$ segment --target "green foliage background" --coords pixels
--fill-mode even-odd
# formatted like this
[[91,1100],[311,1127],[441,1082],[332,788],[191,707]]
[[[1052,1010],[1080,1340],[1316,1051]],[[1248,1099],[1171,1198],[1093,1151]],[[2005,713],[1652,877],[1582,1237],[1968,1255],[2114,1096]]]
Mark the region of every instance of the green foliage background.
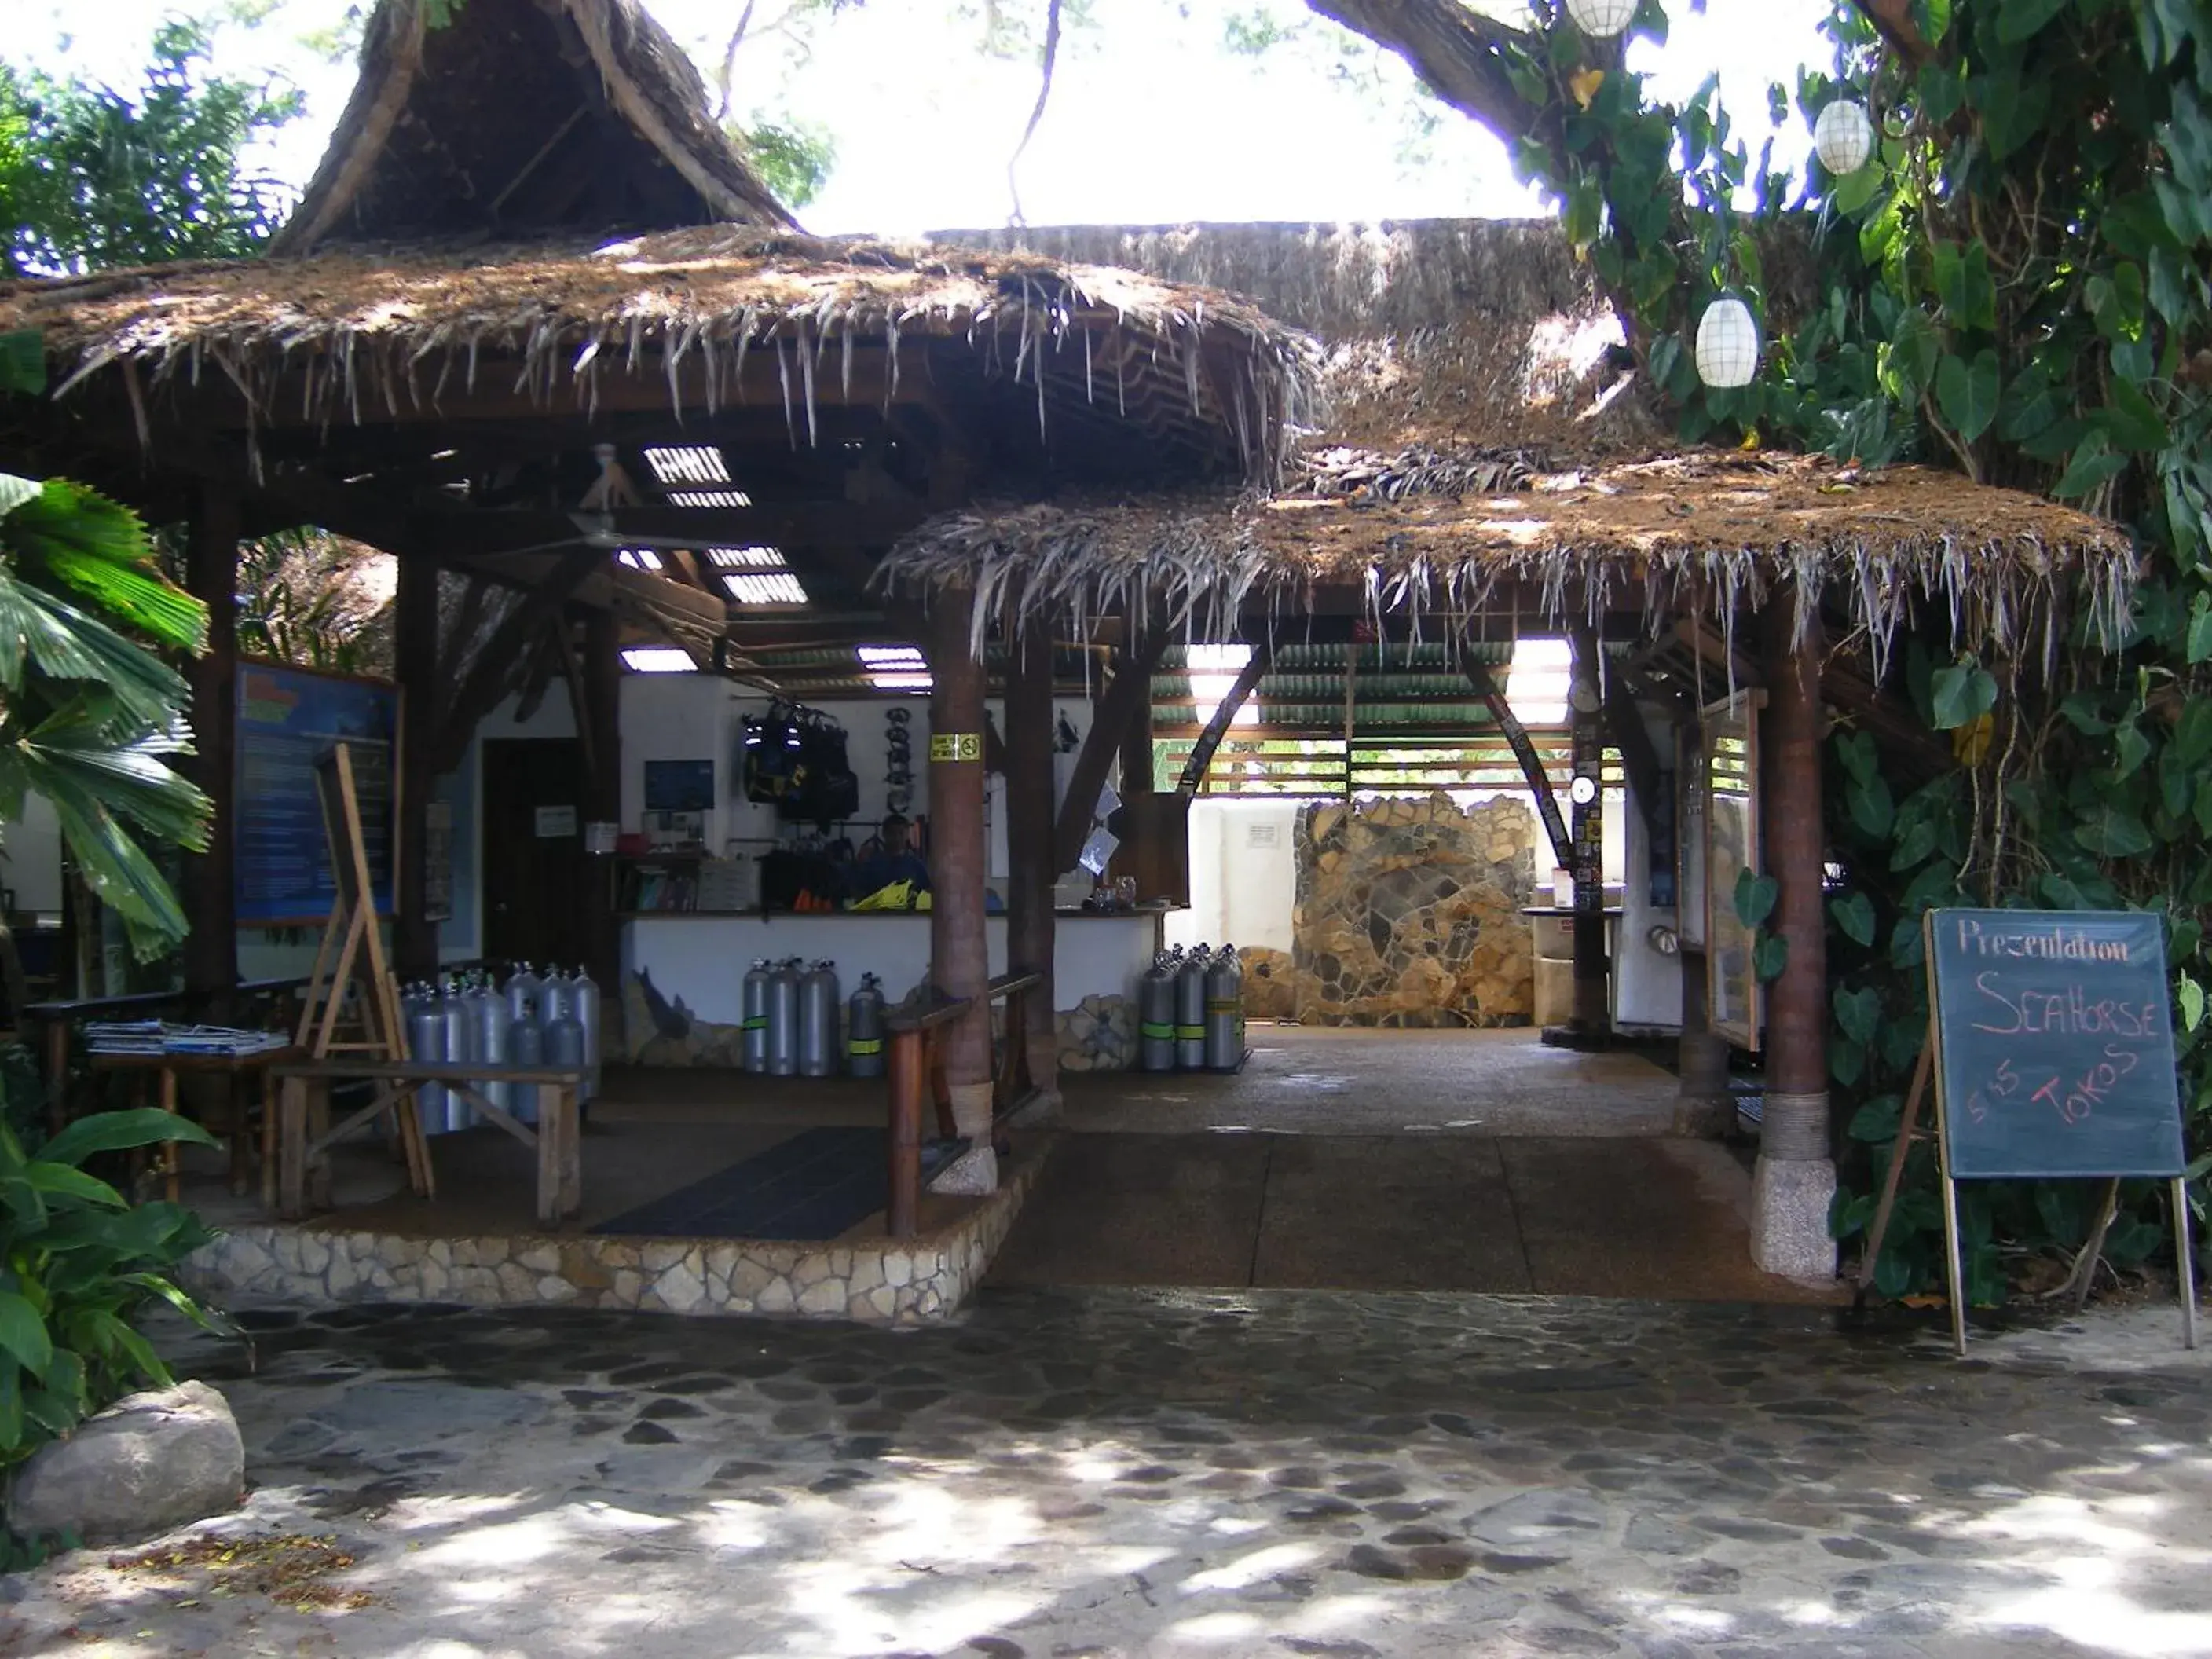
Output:
[[[2021,661],[1933,617],[1906,645],[1893,687],[1954,764],[1909,772],[1868,732],[1841,725],[1831,742],[1829,831],[1851,883],[1832,903],[1832,1079],[1857,1158],[1846,1158],[1833,1229],[1846,1242],[1863,1231],[1927,1020],[1919,916],[1929,906],[2142,907],[2163,915],[2172,972],[2183,1097],[2198,1152],[2212,1124],[2212,1071],[2203,1028],[2212,821],[2212,457],[2205,387],[2212,382],[2212,9],[2177,0],[1916,0],[1902,38],[1882,38],[1858,5],[1837,4],[1827,23],[1834,64],[1770,96],[1810,120],[1834,97],[1865,101],[1880,131],[1875,160],[1846,179],[1814,171],[1802,192],[1736,140],[1713,82],[1682,107],[1645,102],[1638,77],[1560,17],[1508,52],[1516,90],[1549,114],[1515,146],[1516,163],[1556,199],[1566,232],[1617,301],[1643,363],[1687,441],[1763,440],[1868,463],[1916,459],[2075,502],[2127,524],[2144,550],[2144,575],[2118,641],[2101,639],[2083,604],[2061,623],[2057,652]],[[1976,1299],[2002,1295],[2005,1246],[2076,1246],[2096,1195],[2084,1182],[1970,1186],[1962,1195]],[[1741,391],[1704,388],[1692,362],[1695,319],[1724,290],[1747,299],[1767,335],[1759,378]],[[1894,1293],[1929,1282],[1939,1261],[1933,1164],[1918,1148],[1879,1282]],[[2132,1193],[2106,1254],[2121,1263],[2149,1255],[2162,1237],[2148,1184]],[[1765,267],[1771,249],[1794,244],[1810,255],[1809,301],[1784,319]],[[1635,28],[1663,37],[1667,8],[1645,0]]]

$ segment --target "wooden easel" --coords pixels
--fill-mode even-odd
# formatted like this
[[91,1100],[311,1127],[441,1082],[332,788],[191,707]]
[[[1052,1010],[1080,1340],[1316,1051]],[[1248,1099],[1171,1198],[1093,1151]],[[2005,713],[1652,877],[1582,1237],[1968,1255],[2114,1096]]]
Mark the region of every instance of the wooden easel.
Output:
[[[318,783],[337,892],[305,995],[295,1043],[316,1060],[346,1053],[392,1060],[410,1060],[395,981],[386,964],[378,923],[349,744],[338,742],[318,763]],[[434,1176],[411,1088],[380,1099],[375,1106],[392,1111],[412,1190],[422,1198],[434,1197]],[[356,1041],[338,1042],[337,1030],[346,992],[359,980],[362,1036]]]

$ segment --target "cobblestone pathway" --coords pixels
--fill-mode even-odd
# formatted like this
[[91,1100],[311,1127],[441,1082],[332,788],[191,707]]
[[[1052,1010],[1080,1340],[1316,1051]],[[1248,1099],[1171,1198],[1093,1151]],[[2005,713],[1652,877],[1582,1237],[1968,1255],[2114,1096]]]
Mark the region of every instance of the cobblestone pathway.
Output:
[[354,1563],[328,1582],[354,1609],[300,1612],[204,1565],[153,1571],[84,1551],[13,1581],[0,1653],[37,1656],[338,1655],[423,1659],[756,1655],[1309,1655],[2190,1654],[2212,1651],[2212,1372],[2173,1353],[2170,1317],[2130,1346],[2045,1338],[1960,1365],[1915,1330],[1851,1331],[1826,1310],[1415,1295],[991,1291],[957,1327],[915,1333],[613,1315],[363,1309],[255,1316],[258,1370],[198,1346],[186,1365],[223,1383],[239,1410],[258,1490],[245,1510],[201,1532],[327,1540]]

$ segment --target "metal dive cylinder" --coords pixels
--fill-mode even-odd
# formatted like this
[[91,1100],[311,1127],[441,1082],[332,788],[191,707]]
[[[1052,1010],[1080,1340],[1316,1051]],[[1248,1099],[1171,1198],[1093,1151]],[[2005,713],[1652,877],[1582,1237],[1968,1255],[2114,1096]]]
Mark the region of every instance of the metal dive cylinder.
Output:
[[768,1002],[768,1071],[774,1076],[794,1076],[799,1070],[799,962],[795,957],[777,963],[769,980]]
[[1175,957],[1161,952],[1139,979],[1138,990],[1139,1014],[1139,1060],[1140,1070],[1152,1073],[1172,1072],[1176,1063],[1175,1032],[1176,981],[1180,962],[1179,950]]
[[[467,1000],[465,988],[458,979],[447,981],[438,1006],[445,1028],[446,1059],[453,1063],[478,1064],[477,1030],[471,1006]],[[448,1126],[453,1130],[466,1129],[476,1122],[476,1109],[458,1090],[448,1088],[447,1109]]]
[[773,973],[767,959],[756,959],[742,981],[741,1016],[743,1036],[743,1066],[748,1073],[765,1074],[769,1068],[769,1001]]
[[[417,1060],[440,1061],[447,1060],[445,1024],[434,988],[423,984],[412,988],[402,1002],[410,1056]],[[447,1091],[442,1084],[423,1082],[416,1087],[417,1116],[425,1134],[444,1133],[447,1127]]]
[[799,1015],[799,1070],[801,1075],[816,1078],[835,1075],[837,1066],[840,1011],[840,988],[833,961],[824,959],[817,961],[800,981]]
[[[519,1067],[542,1066],[544,1062],[543,1025],[540,1018],[543,983],[526,964],[520,964],[503,990],[507,1022],[506,1063]],[[520,1123],[533,1124],[538,1121],[536,1085],[516,1084],[509,1085],[509,1111]]]
[[586,1065],[585,1028],[576,1015],[572,983],[562,978],[558,982],[558,995],[548,995],[547,1006],[557,1011],[542,1023],[544,1058],[548,1066],[582,1069]]
[[876,1078],[884,1075],[885,1066],[884,1032],[885,1000],[877,975],[866,973],[849,1000],[848,1012],[847,1050],[849,1074],[858,1078]]
[[1176,1045],[1177,1066],[1184,1070],[1202,1070],[1206,1063],[1206,979],[1211,959],[1209,948],[1201,943],[1182,962],[1176,978]]
[[1211,1071],[1235,1071],[1242,1062],[1243,1049],[1241,967],[1233,945],[1226,945],[1212,960],[1206,976],[1205,1029],[1206,1065]]
[[600,991],[586,967],[580,966],[571,985],[574,1015],[583,1029],[584,1061],[587,1073],[581,1097],[585,1101],[595,1097],[599,1090],[602,1036],[600,1027]]
[[[477,982],[466,999],[477,1032],[476,1056],[479,1063],[495,1066],[507,1062],[507,1031],[511,1023],[505,999],[492,985],[488,975]],[[512,1102],[509,1085],[502,1081],[486,1082],[479,1090],[491,1104],[511,1112]]]

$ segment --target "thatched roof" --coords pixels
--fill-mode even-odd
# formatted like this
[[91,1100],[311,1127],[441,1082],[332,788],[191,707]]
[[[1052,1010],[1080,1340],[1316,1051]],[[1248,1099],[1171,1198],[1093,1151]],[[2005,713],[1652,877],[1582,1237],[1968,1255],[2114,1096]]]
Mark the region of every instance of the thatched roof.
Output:
[[581,230],[656,230],[722,221],[789,227],[793,222],[708,115],[706,90],[687,54],[634,0],[473,0],[434,7],[430,0],[382,0],[367,25],[357,83],[313,182],[271,247],[278,254],[303,254],[329,242]]
[[[213,262],[0,285],[0,329],[43,331],[58,399],[118,376],[141,411],[205,380],[234,386],[258,421],[283,404],[286,418],[359,423],[445,406],[487,380],[551,411],[591,410],[612,381],[664,386],[671,409],[732,406],[763,378],[801,437],[811,433],[815,398],[850,382],[856,353],[876,352],[888,367],[887,401],[904,374],[921,374],[956,407],[963,377],[1020,408],[1034,429],[1064,427],[1085,444],[1133,446],[1132,454],[1204,451],[1211,470],[1272,479],[1311,388],[1310,344],[1249,305],[1202,289],[1042,258],[715,226],[599,246],[532,244],[476,249],[341,247],[306,258]],[[912,348],[934,346],[925,365]]]
[[2101,635],[2118,637],[2136,577],[2136,554],[2114,526],[2027,494],[1979,487],[1956,475],[1914,466],[1865,471],[1797,454],[1711,452],[1554,473],[1514,470],[1494,488],[1443,471],[1397,477],[1395,499],[1368,483],[1330,483],[1325,468],[1308,467],[1304,493],[1014,506],[941,515],[904,538],[884,561],[878,581],[917,591],[973,583],[981,618],[1031,611],[1162,617],[1198,638],[1233,638],[1241,612],[1257,605],[1285,616],[1311,610],[1317,587],[1360,586],[1373,612],[1394,611],[1444,630],[1504,597],[1527,595],[1550,622],[1639,607],[1655,621],[1674,611],[1711,614],[1730,628],[1740,610],[1790,584],[1801,618],[1821,604],[1844,612],[1866,632],[1878,664],[1899,626],[1924,607],[1947,615],[1960,638],[1990,639],[2015,652],[2054,651],[2072,605],[2085,605]]

